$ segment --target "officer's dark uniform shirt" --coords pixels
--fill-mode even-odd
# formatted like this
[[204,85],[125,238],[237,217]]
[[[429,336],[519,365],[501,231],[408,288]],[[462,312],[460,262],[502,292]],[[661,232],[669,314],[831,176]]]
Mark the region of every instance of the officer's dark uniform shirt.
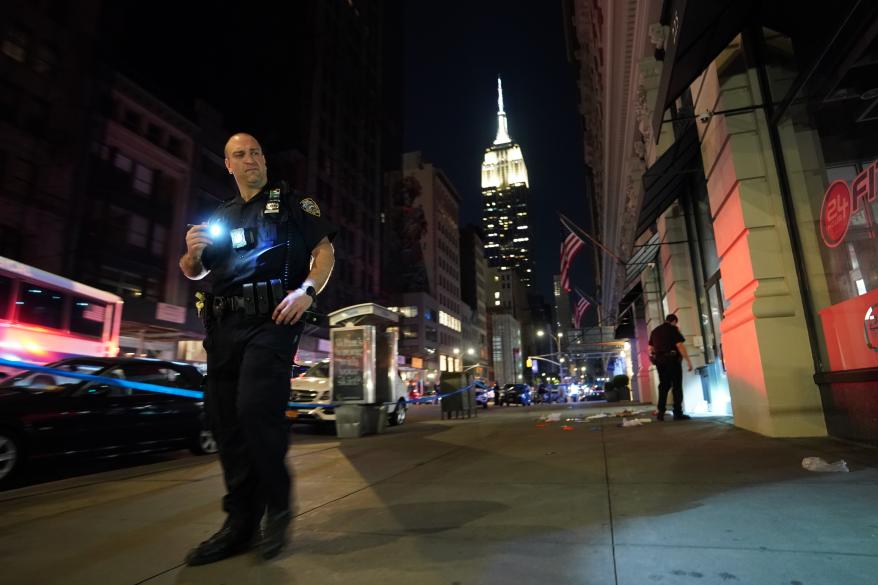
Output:
[[[203,250],[202,261],[206,269],[211,270],[212,292],[217,295],[240,295],[243,284],[280,278],[286,290],[297,289],[310,272],[311,252],[325,236],[331,241],[337,233],[337,228],[322,216],[321,210],[312,198],[295,195],[282,183],[268,183],[260,192],[247,202],[239,195],[222,204],[207,223],[220,223],[224,233],[214,238],[215,243]],[[254,242],[245,248],[233,248],[230,232],[237,228],[251,228]],[[289,253],[286,247],[289,237]],[[287,265],[286,275],[284,269],[285,261]]]
[[652,346],[657,354],[667,353],[673,351],[677,351],[676,343],[685,342],[685,338],[680,332],[677,327],[669,323],[664,323],[657,327],[651,332],[648,345]]

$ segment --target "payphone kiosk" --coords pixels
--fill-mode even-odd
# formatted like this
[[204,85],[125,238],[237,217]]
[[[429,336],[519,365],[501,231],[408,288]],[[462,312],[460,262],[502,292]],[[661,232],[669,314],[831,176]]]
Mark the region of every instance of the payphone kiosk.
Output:
[[335,406],[336,428],[338,437],[357,437],[367,434],[384,432],[387,424],[400,424],[405,420],[406,402],[406,389],[397,370],[399,315],[375,303],[365,303],[340,309],[328,315],[330,328],[330,380],[332,392],[332,401]]

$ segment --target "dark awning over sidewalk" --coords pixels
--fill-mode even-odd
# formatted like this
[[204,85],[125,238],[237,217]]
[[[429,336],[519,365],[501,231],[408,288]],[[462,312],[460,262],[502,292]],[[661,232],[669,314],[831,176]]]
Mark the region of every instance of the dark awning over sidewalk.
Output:
[[655,222],[659,215],[666,210],[681,193],[682,189],[692,173],[703,172],[701,168],[700,147],[696,130],[691,124],[664,154],[643,174],[644,196],[635,233],[637,238]]
[[753,0],[665,0],[662,23],[670,27],[666,44],[664,61],[653,122],[653,133],[655,140],[659,139],[662,121],[665,111],[706,68],[711,62],[743,28],[754,6]]

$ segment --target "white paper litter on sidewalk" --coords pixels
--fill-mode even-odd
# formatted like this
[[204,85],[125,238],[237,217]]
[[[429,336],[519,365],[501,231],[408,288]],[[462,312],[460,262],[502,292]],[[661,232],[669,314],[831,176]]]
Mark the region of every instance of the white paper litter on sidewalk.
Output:
[[624,427],[629,427],[640,426],[644,424],[650,423],[653,421],[648,418],[636,418],[632,419],[623,419],[621,426]]
[[561,413],[551,413],[540,418],[540,420],[546,422],[560,422],[561,418]]
[[805,457],[802,461],[802,467],[807,470],[814,472],[848,472],[850,471],[845,460],[843,459],[833,463],[829,463],[820,457]]
[[595,420],[603,418],[607,418],[611,416],[610,415],[606,413],[599,413],[586,417],[587,422],[588,421]]

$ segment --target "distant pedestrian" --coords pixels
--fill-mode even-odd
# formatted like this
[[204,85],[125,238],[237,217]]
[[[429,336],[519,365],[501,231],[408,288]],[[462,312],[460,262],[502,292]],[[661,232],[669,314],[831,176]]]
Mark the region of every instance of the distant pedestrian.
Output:
[[546,402],[546,397],[547,389],[545,383],[541,383],[538,387],[538,402],[542,403]]
[[650,359],[656,366],[659,378],[657,413],[657,419],[663,422],[664,418],[668,391],[672,389],[674,402],[673,407],[674,420],[689,420],[690,416],[683,414],[682,359],[686,360],[690,372],[694,369],[685,347],[685,338],[680,332],[678,326],[678,319],[676,315],[671,314],[666,317],[665,322],[657,327],[651,332],[649,340]]

